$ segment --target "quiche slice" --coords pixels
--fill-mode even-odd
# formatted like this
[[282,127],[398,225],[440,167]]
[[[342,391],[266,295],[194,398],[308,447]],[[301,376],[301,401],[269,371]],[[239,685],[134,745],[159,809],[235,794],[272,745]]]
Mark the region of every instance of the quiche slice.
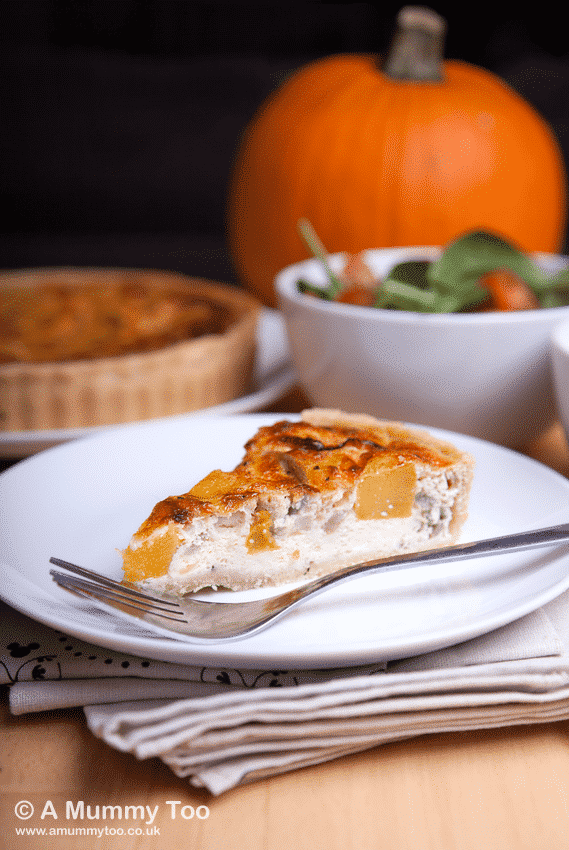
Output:
[[214,470],[187,493],[160,501],[132,538],[123,554],[124,578],[152,590],[181,594],[213,586],[239,590],[278,585],[322,575],[347,565],[391,555],[439,547],[456,541],[466,518],[475,458],[421,430],[410,429],[400,424],[334,410],[312,409],[303,412],[300,421],[282,421],[261,428],[246,444],[244,458],[233,471]]

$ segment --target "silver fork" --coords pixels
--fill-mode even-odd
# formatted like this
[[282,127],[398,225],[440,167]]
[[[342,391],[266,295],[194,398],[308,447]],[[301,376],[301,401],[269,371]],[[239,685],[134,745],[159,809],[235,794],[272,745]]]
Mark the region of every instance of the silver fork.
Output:
[[127,582],[119,582],[53,556],[49,562],[73,574],[50,570],[51,576],[58,585],[103,607],[108,606],[157,628],[164,633],[172,632],[194,641],[223,641],[245,637],[264,628],[307,598],[323,591],[329,587],[362,575],[410,568],[418,565],[442,563],[489,555],[518,552],[569,541],[569,523],[542,529],[425,551],[417,554],[406,554],[346,567],[273,597],[243,602],[219,602],[197,599],[191,596],[175,597],[164,594],[152,595]]

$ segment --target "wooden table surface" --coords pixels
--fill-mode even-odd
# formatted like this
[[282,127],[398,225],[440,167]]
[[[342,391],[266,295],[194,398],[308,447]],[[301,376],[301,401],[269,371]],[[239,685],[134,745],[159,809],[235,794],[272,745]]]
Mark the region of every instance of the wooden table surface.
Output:
[[[119,850],[292,850],[367,850],[373,848],[400,850],[569,850],[569,721],[479,732],[439,734],[387,745],[362,753],[261,781],[228,792],[218,798],[192,788],[156,759],[140,762],[103,744],[87,730],[81,710],[65,710],[13,717],[2,700],[0,784],[3,793],[0,820],[0,847],[8,850],[88,848]],[[86,824],[108,830],[101,838],[58,835],[50,838],[15,833],[17,828],[58,828],[81,823],[64,820],[67,800],[93,806],[148,806],[157,813],[151,826],[136,824],[145,835],[116,835],[112,831],[119,821],[95,820]],[[569,451],[562,429],[557,424],[524,451],[569,477]],[[28,820],[18,820],[13,811],[22,799],[33,804],[36,813]],[[39,818],[49,800],[59,820],[48,814]],[[288,397],[285,409],[294,410],[299,397]]]

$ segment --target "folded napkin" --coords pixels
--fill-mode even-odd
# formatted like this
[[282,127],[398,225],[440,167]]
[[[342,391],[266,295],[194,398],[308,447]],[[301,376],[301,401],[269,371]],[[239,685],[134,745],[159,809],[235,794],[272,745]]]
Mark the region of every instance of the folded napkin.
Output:
[[0,629],[2,680],[10,684],[10,704],[13,714],[82,704],[90,730],[110,745],[142,759],[157,756],[179,776],[215,794],[257,779],[357,752],[384,743],[429,733],[551,721],[569,717],[569,591],[537,611],[491,633],[450,648],[399,661],[338,670],[292,671],[236,670],[186,666],[125,655],[93,646],[41,625],[3,605]]

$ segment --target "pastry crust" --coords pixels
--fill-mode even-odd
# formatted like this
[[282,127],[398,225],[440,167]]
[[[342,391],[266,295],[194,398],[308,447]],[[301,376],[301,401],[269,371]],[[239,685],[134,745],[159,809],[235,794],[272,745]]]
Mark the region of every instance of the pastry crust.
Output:
[[210,586],[240,590],[269,585],[276,585],[324,574],[345,565],[396,554],[453,544],[466,520],[474,467],[473,457],[421,430],[410,429],[401,424],[334,410],[313,409],[304,411],[297,422],[282,421],[261,428],[246,444],[244,457],[233,471],[214,470],[187,493],[160,501],[134,535],[123,554],[125,579],[167,592],[184,593]]

